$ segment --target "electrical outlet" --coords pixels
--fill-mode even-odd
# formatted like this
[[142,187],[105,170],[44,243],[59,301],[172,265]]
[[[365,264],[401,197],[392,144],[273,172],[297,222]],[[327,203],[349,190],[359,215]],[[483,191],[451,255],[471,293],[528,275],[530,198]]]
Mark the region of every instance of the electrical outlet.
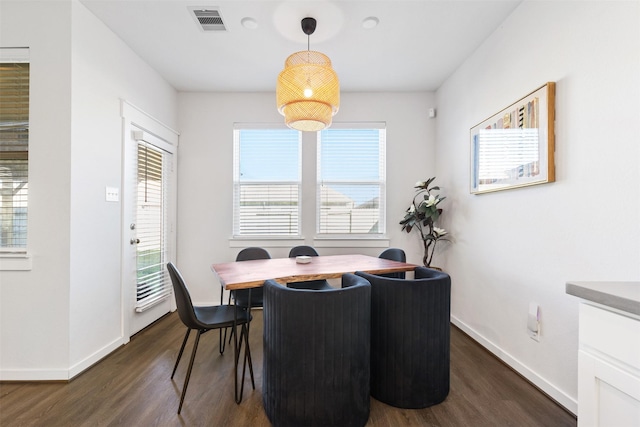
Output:
[[119,200],[119,189],[115,187],[106,187],[105,192],[105,200],[108,202],[118,202]]
[[537,342],[541,341],[540,340],[540,330],[538,325],[538,331],[534,331],[528,330],[528,335],[529,333],[530,338]]
[[531,338],[539,343],[540,331],[540,309],[537,303],[533,302],[530,302],[527,323],[527,331],[530,337]]

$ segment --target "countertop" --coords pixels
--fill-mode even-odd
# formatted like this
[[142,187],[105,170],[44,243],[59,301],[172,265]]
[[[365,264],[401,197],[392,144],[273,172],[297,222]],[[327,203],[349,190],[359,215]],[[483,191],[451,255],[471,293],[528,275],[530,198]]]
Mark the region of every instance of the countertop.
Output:
[[634,314],[640,316],[640,282],[624,282],[602,281],[570,281],[566,283],[566,293],[590,301]]

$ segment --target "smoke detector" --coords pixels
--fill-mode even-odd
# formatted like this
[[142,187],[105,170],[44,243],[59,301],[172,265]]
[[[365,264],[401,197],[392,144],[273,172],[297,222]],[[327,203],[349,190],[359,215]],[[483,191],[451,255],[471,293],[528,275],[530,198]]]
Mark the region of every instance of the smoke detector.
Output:
[[206,32],[213,31],[226,31],[226,28],[222,19],[219,9],[214,7],[190,7],[189,10],[191,14],[197,23],[200,29]]

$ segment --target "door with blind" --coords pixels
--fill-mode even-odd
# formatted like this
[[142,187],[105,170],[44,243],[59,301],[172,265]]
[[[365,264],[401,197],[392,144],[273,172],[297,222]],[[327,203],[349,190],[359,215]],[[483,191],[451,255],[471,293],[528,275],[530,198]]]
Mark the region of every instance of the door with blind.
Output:
[[130,336],[139,331],[170,311],[173,305],[172,286],[166,267],[167,262],[173,259],[174,188],[173,165],[174,158],[172,145],[152,134],[132,125],[128,142],[125,147],[125,173],[123,197],[124,223],[123,279],[126,298],[124,304],[125,317],[128,312],[128,331]]

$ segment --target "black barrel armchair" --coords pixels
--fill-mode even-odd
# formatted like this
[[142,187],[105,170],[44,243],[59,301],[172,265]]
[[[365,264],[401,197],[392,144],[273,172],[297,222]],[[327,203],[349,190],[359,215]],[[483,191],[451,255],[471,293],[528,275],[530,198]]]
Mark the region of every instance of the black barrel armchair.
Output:
[[422,408],[443,402],[449,393],[450,377],[450,302],[451,282],[448,274],[423,267],[417,267],[414,272],[414,279],[403,279],[383,277],[360,272],[355,273],[371,282],[371,396],[390,405],[403,408]]
[[370,285],[365,279],[346,273],[342,278],[342,289],[316,290],[288,288],[272,280],[266,281],[264,285],[263,386],[263,402],[266,413],[273,426],[364,426],[368,420],[370,411],[369,377],[370,379]]

